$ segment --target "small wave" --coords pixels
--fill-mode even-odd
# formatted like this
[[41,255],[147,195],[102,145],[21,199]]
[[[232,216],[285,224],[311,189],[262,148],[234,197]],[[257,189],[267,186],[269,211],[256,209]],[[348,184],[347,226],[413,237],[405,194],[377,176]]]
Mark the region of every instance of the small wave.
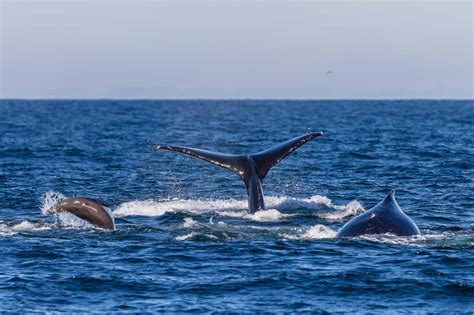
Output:
[[197,226],[199,223],[191,218],[184,218],[184,220],[183,227],[185,228],[189,228]]
[[187,235],[177,236],[175,239],[179,241],[192,240],[218,240],[218,237],[214,235],[210,234],[204,234],[196,232],[191,232],[193,233],[185,234]]
[[282,197],[271,196],[266,198],[268,210],[257,211],[255,214],[249,214],[247,210],[247,200],[222,199],[206,200],[179,199],[163,200],[155,200],[133,201],[122,203],[113,213],[114,217],[119,217],[135,215],[142,216],[161,216],[167,213],[175,213],[177,212],[195,214],[196,215],[214,212],[222,216],[240,218],[257,221],[275,221],[290,216],[281,212],[293,212],[297,210],[309,210],[314,215],[322,219],[331,220],[340,220],[349,216],[355,215],[365,210],[361,204],[355,200],[345,205],[334,205],[330,199],[324,196],[317,195],[309,198],[302,199],[282,196]]
[[213,233],[193,232],[187,234],[175,237],[175,240],[180,241],[225,241],[233,239],[233,237],[228,234],[224,232],[218,233],[217,232]]

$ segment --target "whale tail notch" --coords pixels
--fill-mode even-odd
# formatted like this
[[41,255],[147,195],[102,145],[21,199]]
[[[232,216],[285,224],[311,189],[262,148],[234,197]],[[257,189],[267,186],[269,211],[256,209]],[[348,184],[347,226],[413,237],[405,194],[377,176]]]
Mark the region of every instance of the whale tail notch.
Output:
[[250,179],[255,173],[260,181],[264,179],[271,168],[291,153],[301,146],[314,138],[322,135],[322,132],[313,132],[308,134],[292,139],[260,152],[253,154],[244,154],[240,155],[226,154],[219,153],[203,150],[186,147],[175,146],[157,145],[156,148],[159,149],[173,151],[189,155],[203,160],[226,169],[228,169],[238,174],[245,183],[248,188]]

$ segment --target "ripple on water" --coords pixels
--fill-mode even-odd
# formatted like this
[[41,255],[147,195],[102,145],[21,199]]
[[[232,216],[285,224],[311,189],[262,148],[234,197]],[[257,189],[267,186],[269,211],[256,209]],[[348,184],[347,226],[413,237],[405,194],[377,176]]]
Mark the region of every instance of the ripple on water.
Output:
[[[0,100],[0,197],[1,202],[0,235],[0,309],[6,313],[39,313],[142,312],[259,313],[270,310],[277,313],[388,313],[409,311],[415,313],[468,313],[473,307],[474,267],[472,149],[474,109],[471,101],[160,101],[44,101]],[[229,153],[258,152],[309,130],[324,131],[325,135],[307,144],[273,168],[263,182],[268,209],[248,214],[245,186],[235,174],[188,157],[155,151],[154,144],[163,143],[192,146]],[[347,220],[379,202],[390,189],[397,189],[399,205],[419,224],[423,236],[403,238],[390,235],[366,236],[350,239],[335,239],[335,233]],[[112,206],[118,230],[105,232],[67,214],[46,217],[45,211],[67,196],[86,196],[100,199]]]

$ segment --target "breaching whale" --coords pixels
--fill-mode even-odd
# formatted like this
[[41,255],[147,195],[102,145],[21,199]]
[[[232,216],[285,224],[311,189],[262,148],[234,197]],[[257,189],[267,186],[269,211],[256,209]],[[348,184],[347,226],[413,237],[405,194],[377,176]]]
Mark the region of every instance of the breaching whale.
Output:
[[105,229],[113,230],[115,228],[113,219],[109,213],[105,209],[103,204],[99,201],[87,198],[79,197],[75,197],[73,198],[69,198],[62,201],[47,211],[50,215],[51,214],[62,211],[68,212],[100,228]]
[[162,145],[156,145],[157,149],[173,151],[189,155],[204,160],[213,164],[230,170],[238,174],[245,183],[248,195],[248,206],[250,214],[265,209],[264,197],[263,195],[262,182],[270,169],[292,152],[301,146],[314,138],[322,135],[322,132],[313,132],[287,141],[263,151],[253,154],[244,154],[238,155],[217,153],[193,148],[185,147]]
[[367,234],[383,234],[388,233],[400,236],[407,236],[420,235],[420,232],[415,222],[401,210],[395,199],[395,191],[391,191],[381,202],[371,209],[353,218],[345,224],[338,232],[336,237],[352,237]]

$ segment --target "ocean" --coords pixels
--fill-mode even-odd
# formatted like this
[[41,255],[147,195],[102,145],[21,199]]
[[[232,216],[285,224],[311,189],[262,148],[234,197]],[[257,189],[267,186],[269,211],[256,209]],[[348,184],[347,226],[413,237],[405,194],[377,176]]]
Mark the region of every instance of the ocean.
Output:
[[[363,101],[185,100],[181,101],[151,100],[1,100],[0,106],[0,311],[8,313],[95,312],[119,312],[278,313],[309,312],[373,313],[474,313],[474,102],[441,100]],[[194,158],[156,149],[157,144],[181,145],[225,153],[254,153],[310,131],[323,131],[324,135],[307,143],[271,169],[263,183],[268,210],[248,214],[245,185],[236,174]],[[393,188],[401,208],[419,225],[422,235],[415,237],[398,237],[391,235],[365,236],[349,239],[335,239],[336,231],[351,218],[381,201]],[[46,215],[44,211],[64,197],[83,196],[98,199],[107,204],[115,220],[116,231],[103,231],[69,214]]]

